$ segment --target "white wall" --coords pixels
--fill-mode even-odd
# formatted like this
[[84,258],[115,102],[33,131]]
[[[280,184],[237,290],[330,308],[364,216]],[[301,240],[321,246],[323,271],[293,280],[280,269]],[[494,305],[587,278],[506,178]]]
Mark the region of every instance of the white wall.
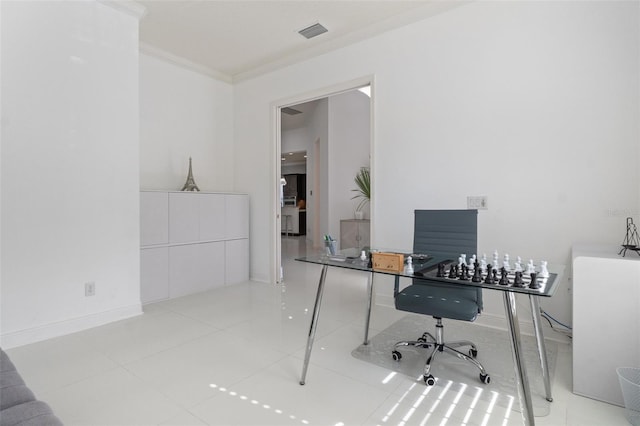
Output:
[[[370,166],[370,98],[359,91],[355,90],[329,97],[329,154],[329,204],[329,224],[328,233],[338,239],[340,234],[340,220],[354,218],[354,211],[361,199],[351,199],[356,193],[352,191],[356,186],[354,179],[360,168]],[[365,206],[364,211],[368,213],[369,206]]]
[[[2,198],[1,345],[6,348],[63,334],[141,313],[139,281],[139,252],[138,37],[138,17],[96,2],[4,2],[0,2],[2,34],[2,153],[1,166]],[[84,282],[95,281],[96,296],[84,297]]]
[[192,156],[194,180],[201,191],[233,191],[233,87],[229,84],[146,54],[140,54],[140,187],[144,190],[162,189],[167,190],[180,190],[184,184],[188,173],[188,159]]
[[[465,208],[467,195],[488,195],[489,209],[479,214],[479,251],[490,253],[494,250],[568,265],[571,245],[577,241],[619,244],[624,235],[625,216],[632,214],[637,220],[640,203],[639,174],[639,19],[638,2],[473,2],[423,21],[242,83],[235,85],[235,138],[237,149],[254,152],[254,160],[236,164],[236,189],[248,192],[252,200],[252,276],[268,277],[272,267],[267,256],[256,256],[271,250],[273,170],[266,159],[275,157],[270,103],[375,74],[374,101],[373,199],[372,203],[373,245],[390,247],[411,247],[413,210],[420,208]],[[571,321],[570,282],[563,282],[553,299],[542,302],[562,322]],[[487,294],[486,315],[502,315],[503,307],[500,296]]]

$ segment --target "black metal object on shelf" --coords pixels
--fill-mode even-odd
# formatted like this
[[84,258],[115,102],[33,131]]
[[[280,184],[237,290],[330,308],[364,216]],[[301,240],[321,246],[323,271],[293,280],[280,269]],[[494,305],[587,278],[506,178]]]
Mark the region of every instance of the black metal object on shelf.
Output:
[[629,217],[626,220],[626,234],[622,244],[622,248],[618,254],[625,257],[627,250],[635,251],[640,256],[640,238],[636,226],[633,222],[633,218]]
[[187,179],[184,185],[181,190],[182,191],[191,191],[193,192],[200,191],[193,177],[192,168],[192,160],[190,156],[189,161],[189,166]]

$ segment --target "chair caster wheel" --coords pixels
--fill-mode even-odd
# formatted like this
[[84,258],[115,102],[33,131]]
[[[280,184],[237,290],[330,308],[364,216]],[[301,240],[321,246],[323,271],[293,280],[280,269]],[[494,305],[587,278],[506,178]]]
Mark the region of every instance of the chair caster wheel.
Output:
[[436,381],[433,375],[429,374],[430,375],[423,375],[423,379],[425,383],[429,386],[434,386]]
[[479,376],[481,382],[485,384],[489,384],[491,380],[489,375],[487,374],[482,374],[482,372]]
[[473,348],[469,350],[469,356],[473,357],[471,358],[476,358],[478,353],[478,350]]
[[401,360],[402,356],[402,354],[398,351],[394,350],[392,353],[392,357],[394,361],[398,361]]

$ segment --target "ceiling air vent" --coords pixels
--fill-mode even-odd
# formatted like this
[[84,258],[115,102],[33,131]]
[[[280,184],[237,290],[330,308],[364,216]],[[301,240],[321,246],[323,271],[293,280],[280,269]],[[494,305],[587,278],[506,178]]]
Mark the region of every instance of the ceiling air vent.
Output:
[[300,34],[308,39],[310,39],[328,31],[325,27],[318,23],[315,24],[310,26],[299,31],[299,35]]
[[302,113],[302,112],[293,108],[289,107],[285,107],[281,109],[281,112],[290,115],[296,115]]

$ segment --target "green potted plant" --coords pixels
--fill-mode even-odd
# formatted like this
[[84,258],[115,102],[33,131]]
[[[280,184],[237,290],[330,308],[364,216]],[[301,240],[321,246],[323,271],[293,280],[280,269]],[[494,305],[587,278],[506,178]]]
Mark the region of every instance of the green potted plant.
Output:
[[362,210],[365,205],[370,202],[371,189],[370,182],[370,171],[368,167],[361,167],[359,171],[354,178],[357,188],[352,190],[357,193],[352,199],[361,199],[355,210],[355,215],[356,219],[363,219],[364,213]]

